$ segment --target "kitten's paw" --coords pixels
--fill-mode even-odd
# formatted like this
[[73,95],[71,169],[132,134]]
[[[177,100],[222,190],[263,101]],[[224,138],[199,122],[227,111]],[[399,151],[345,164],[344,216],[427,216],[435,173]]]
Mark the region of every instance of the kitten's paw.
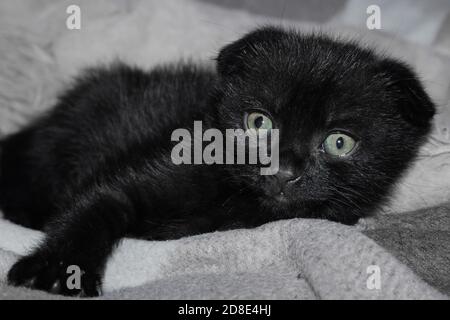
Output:
[[96,273],[80,267],[76,264],[69,264],[60,259],[56,259],[42,254],[32,254],[21,259],[12,267],[8,274],[8,283],[15,286],[22,286],[34,289],[43,290],[51,293],[69,296],[92,297],[101,295],[101,277]]

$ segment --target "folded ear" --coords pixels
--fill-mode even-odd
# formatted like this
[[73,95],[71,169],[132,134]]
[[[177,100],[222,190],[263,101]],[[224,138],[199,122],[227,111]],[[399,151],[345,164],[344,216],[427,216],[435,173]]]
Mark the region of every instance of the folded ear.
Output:
[[286,34],[279,28],[268,26],[249,33],[240,39],[222,48],[217,58],[217,67],[218,73],[222,76],[227,76],[235,74],[239,72],[243,72],[251,61],[257,58],[258,54],[277,42],[282,37]]
[[434,104],[424,89],[421,83],[416,75],[408,65],[394,60],[386,60],[382,62],[382,67],[386,73],[390,76],[389,87],[392,90],[397,94],[397,103],[401,114],[404,119],[413,124],[420,127],[428,127],[435,113],[436,109]]
[[244,64],[244,57],[246,53],[246,48],[248,44],[246,43],[246,39],[240,39],[222,48],[217,58],[217,67],[218,73],[222,76],[229,76],[236,73],[243,68]]

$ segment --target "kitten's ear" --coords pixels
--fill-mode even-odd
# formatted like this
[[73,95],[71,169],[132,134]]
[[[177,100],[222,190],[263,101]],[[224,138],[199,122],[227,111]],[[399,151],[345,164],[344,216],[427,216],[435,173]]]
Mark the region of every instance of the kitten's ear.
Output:
[[268,26],[249,33],[242,38],[222,48],[217,58],[217,69],[220,76],[228,76],[236,74],[240,72],[244,72],[248,64],[249,63],[258,58],[259,53],[267,49],[266,46],[272,45],[281,38],[284,34],[282,30],[275,27]]
[[236,73],[243,69],[244,65],[244,58],[246,54],[246,50],[247,44],[245,39],[241,39],[224,47],[220,52],[217,58],[217,68],[219,75],[224,76],[228,76]]
[[408,121],[413,124],[420,127],[428,127],[435,113],[435,106],[423,87],[416,75],[409,66],[400,62],[392,60],[386,60],[381,63],[383,68],[390,76],[389,88],[394,89],[398,97],[397,101],[401,115]]

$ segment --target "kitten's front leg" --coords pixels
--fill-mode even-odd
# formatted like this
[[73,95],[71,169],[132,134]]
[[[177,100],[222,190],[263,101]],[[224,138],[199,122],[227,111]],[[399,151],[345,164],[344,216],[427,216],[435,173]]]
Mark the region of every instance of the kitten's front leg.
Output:
[[[84,296],[97,296],[101,294],[101,281],[105,265],[108,257],[118,240],[124,236],[132,222],[134,213],[130,203],[125,195],[114,192],[108,192],[97,190],[76,199],[76,206],[67,213],[58,217],[49,225],[48,232],[44,241],[34,252],[18,261],[9,272],[8,280],[11,285],[23,286],[71,296],[77,295]],[[76,287],[77,282],[71,276],[76,275],[77,268],[81,269],[80,287]],[[74,265],[75,269],[67,269]]]

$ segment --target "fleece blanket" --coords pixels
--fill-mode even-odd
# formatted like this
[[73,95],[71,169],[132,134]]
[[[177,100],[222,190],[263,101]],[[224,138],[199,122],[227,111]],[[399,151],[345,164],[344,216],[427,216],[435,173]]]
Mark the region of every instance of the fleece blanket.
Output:
[[[211,233],[168,242],[153,242],[128,239],[123,240],[108,263],[104,280],[104,295],[101,299],[308,299],[447,299],[450,292],[450,279],[449,275],[450,255],[448,244],[450,240],[450,205],[404,215],[367,220],[355,228],[320,220],[297,219],[271,223],[253,230],[241,230]],[[4,279],[6,272],[19,255],[23,254],[43,237],[41,233],[0,221],[0,243],[10,251],[0,250],[0,279]],[[5,299],[42,298],[51,299],[59,297],[26,289],[8,288],[1,285],[0,297]],[[376,242],[362,233],[374,238]]]
[[[177,1],[77,1],[82,11],[82,29],[74,31],[65,29],[66,7],[74,1],[2,1],[0,10],[0,134],[9,134],[52,105],[58,93],[81,68],[118,59],[146,68],[161,63],[189,58],[211,61],[221,46],[237,38],[246,31],[266,23],[280,24],[310,32],[318,29],[340,37],[356,39],[383,53],[406,60],[416,68],[439,109],[432,136],[422,149],[416,162],[397,185],[391,200],[380,210],[375,218],[366,219],[354,228],[325,221],[302,219],[275,222],[253,230],[238,230],[214,233],[165,242],[153,242],[128,239],[123,240],[108,263],[104,281],[104,299],[228,299],[449,299],[450,243],[450,114],[450,42],[448,36],[448,10],[428,4],[429,19],[416,24],[418,37],[413,33],[402,37],[397,33],[364,31],[365,25],[350,20],[355,7],[360,8],[361,1],[342,0],[343,6],[337,14],[321,20],[322,25],[295,20],[288,8],[288,18],[265,16],[253,12],[248,8],[225,8],[195,0]],[[17,258],[38,244],[43,234],[22,228],[0,218],[0,299],[57,299],[64,298],[41,292],[7,286],[5,282],[6,273]],[[408,10],[417,5],[417,1],[408,1]],[[433,34],[433,40],[427,41],[426,34]],[[408,11],[400,6],[398,14]]]

